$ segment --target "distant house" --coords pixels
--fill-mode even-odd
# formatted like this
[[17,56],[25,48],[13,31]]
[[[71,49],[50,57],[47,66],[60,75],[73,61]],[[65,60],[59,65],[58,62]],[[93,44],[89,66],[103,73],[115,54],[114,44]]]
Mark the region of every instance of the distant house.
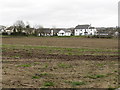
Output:
[[97,37],[108,38],[117,37],[118,36],[118,32],[117,32],[116,28],[112,27],[105,27],[107,28],[103,27],[99,27],[98,29],[97,27]]
[[86,35],[84,36],[89,35],[96,35],[97,33],[97,29],[93,27],[90,26],[92,25],[79,25],[75,27],[74,31],[74,35],[77,36],[83,36]]
[[14,32],[14,27],[12,26],[5,28],[3,33],[5,33],[9,35],[12,35],[10,34]]
[[38,36],[53,36],[53,30],[52,30],[49,28],[42,28],[37,30],[38,32]]
[[56,34],[59,36],[71,36],[72,33],[71,30],[61,30]]
[[6,27],[1,25],[0,26],[0,34],[2,34],[5,30]]
[[28,34],[26,35],[31,35],[35,33],[35,29],[33,28],[24,28],[26,29],[22,30],[22,32]]
[[119,36],[119,32],[117,31],[115,32],[114,32],[113,36],[117,38]]
[[71,36],[71,32],[72,34],[71,30],[66,29],[62,28],[40,28],[42,29],[38,29],[37,32],[37,36]]
[[64,28],[51,28],[52,32],[53,32],[53,36],[58,36],[59,31],[63,29]]

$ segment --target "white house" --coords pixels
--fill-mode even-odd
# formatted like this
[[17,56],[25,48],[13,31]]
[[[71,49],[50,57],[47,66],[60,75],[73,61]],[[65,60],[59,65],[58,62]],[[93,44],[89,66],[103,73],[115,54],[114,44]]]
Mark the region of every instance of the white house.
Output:
[[72,33],[71,30],[61,30],[56,34],[59,36],[71,36]]
[[14,32],[14,27],[10,26],[11,27],[7,27],[4,29],[4,33],[7,33],[9,35]]
[[96,35],[97,33],[97,29],[93,27],[90,26],[92,25],[79,25],[75,27],[74,31],[74,35],[77,36],[90,35]]

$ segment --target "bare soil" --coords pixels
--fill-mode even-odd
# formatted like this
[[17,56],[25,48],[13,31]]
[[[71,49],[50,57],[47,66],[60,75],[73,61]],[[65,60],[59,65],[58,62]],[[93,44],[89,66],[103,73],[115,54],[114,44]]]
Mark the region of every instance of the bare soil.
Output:
[[68,37],[64,38],[56,37],[23,37],[19,38],[21,37],[16,38],[18,37],[15,37],[11,38],[2,38],[3,44],[21,45],[33,45],[46,46],[50,46],[65,47],[69,47],[84,48],[100,48],[104,49],[102,48],[107,49],[107,48],[110,49],[114,49],[118,48],[118,40],[116,39],[106,39],[90,38],[70,37],[66,38]]
[[[32,38],[3,38],[3,44],[8,45],[6,44],[17,45],[32,45],[47,46],[51,46],[62,47],[57,50],[53,50],[46,48],[38,48],[40,49],[32,48],[22,48],[4,47],[2,48],[2,52],[3,58],[2,56],[3,72],[2,70],[3,77],[2,86],[5,88],[57,88],[117,88],[118,86],[118,61],[119,55],[118,57],[117,52],[110,52],[84,51],[80,52],[76,49],[68,50],[60,50],[64,47],[68,47],[71,48],[75,47],[80,48],[90,48],[109,49],[116,50],[117,48],[117,40],[109,39],[97,39],[77,38],[36,38],[30,37]],[[82,54],[77,54],[79,53],[84,53]],[[97,55],[93,54],[97,53]],[[62,43],[59,42],[64,42]],[[116,54],[114,55],[111,54]]]

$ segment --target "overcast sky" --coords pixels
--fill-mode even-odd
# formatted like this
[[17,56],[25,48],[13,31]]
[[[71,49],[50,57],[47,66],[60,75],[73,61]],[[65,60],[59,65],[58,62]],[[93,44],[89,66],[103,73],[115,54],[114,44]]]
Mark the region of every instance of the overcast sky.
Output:
[[27,21],[33,26],[37,24],[41,25],[44,27],[74,27],[79,24],[92,24],[92,26],[99,27],[109,27],[114,26],[114,27],[118,25],[118,1],[120,0],[0,0],[0,25],[13,25],[13,23],[17,20],[22,20],[25,22]]

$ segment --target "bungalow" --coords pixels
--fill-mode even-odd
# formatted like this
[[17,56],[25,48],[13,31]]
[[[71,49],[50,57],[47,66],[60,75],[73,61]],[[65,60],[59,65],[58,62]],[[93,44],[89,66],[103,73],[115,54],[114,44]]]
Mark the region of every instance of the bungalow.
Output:
[[9,35],[12,35],[10,34],[14,32],[14,27],[12,26],[5,28],[3,33],[5,33]]
[[59,36],[71,36],[72,32],[71,34],[71,30],[61,30],[56,34]]
[[74,32],[75,37],[76,36],[80,36],[83,35],[81,36],[86,35],[84,36],[89,35],[96,35],[97,33],[97,29],[95,27],[91,27],[91,25],[86,25],[88,24],[84,25],[79,25],[75,27]]
[[53,36],[53,30],[52,30],[49,28],[40,28],[42,29],[38,29],[37,32],[38,32],[38,36]]
[[0,36],[3,32],[4,34],[4,31],[6,27],[1,25],[0,26]]
[[50,28],[52,29],[48,28],[43,28],[35,30],[37,31],[37,35],[40,36],[71,36],[71,32],[72,34],[71,30],[66,29],[62,28]]

